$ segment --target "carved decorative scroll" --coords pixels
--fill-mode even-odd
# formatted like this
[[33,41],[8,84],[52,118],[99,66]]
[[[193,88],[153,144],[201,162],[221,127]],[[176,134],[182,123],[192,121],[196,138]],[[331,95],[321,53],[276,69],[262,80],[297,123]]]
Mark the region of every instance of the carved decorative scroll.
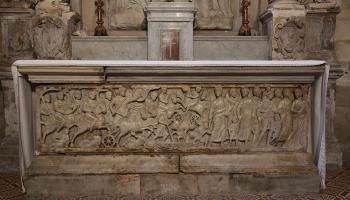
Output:
[[310,130],[310,108],[309,85],[165,85],[58,85],[38,86],[35,91],[37,110],[37,128],[38,147],[41,152],[174,152],[209,152],[252,151],[294,151],[306,149]]

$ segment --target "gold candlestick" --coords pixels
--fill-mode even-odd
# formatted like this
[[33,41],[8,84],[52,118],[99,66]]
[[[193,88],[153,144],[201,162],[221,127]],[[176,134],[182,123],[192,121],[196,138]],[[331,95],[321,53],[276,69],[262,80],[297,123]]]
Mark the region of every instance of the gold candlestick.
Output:
[[248,0],[242,0],[242,24],[239,31],[239,35],[242,36],[251,36],[251,29],[249,25],[249,18],[248,9],[250,5],[250,1]]
[[103,8],[104,4],[103,0],[97,0],[96,2],[95,0],[96,11],[97,17],[98,17],[96,22],[97,24],[94,35],[97,36],[108,36],[106,28],[102,25],[104,24],[103,18],[104,12]]

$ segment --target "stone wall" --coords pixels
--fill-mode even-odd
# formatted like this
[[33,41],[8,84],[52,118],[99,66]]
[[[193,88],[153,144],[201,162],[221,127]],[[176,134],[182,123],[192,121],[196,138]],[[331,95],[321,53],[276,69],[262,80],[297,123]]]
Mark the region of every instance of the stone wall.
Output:
[[335,38],[335,57],[337,61],[341,64],[343,69],[345,72],[344,76],[337,81],[336,93],[335,128],[335,133],[343,150],[344,160],[350,160],[350,101],[350,76],[349,72],[350,68],[350,59],[349,55],[350,49],[350,36],[349,32],[350,22],[350,0],[343,0],[343,5],[341,13],[337,17],[336,31]]

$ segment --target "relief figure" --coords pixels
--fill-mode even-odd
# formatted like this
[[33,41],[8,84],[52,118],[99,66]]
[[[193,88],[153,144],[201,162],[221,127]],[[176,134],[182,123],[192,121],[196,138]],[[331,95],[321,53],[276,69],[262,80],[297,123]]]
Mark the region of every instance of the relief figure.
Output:
[[230,143],[234,142],[235,145],[237,145],[238,140],[239,122],[237,110],[238,105],[242,98],[240,89],[238,88],[231,88],[229,92],[229,96],[228,99],[230,107],[229,110],[229,116],[228,121],[229,119],[228,126],[230,127],[228,127],[230,138]]
[[273,129],[273,125],[275,118],[275,108],[273,103],[272,100],[274,96],[274,91],[270,89],[272,88],[267,88],[264,92],[263,94],[261,106],[258,108],[257,113],[258,118],[261,129],[261,131],[259,137],[258,137],[256,145],[259,146],[266,144],[270,144],[272,138],[274,134],[275,129]]
[[293,102],[291,107],[292,117],[292,130],[286,141],[286,146],[293,146],[299,148],[303,148],[307,142],[307,138],[305,134],[301,134],[307,132],[308,126],[309,121],[307,117],[308,109],[308,104],[305,98],[308,95],[303,93],[302,89],[298,88],[297,87],[294,91],[295,98],[296,98]]
[[210,111],[211,117],[211,123],[209,129],[211,132],[211,142],[214,143],[220,143],[229,140],[228,126],[227,122],[228,124],[227,116],[228,118],[227,105],[223,96],[223,89],[220,85],[214,88],[215,97],[217,98],[213,101],[211,108],[211,113]]
[[238,114],[238,118],[240,121],[238,136],[238,141],[239,141],[241,145],[246,145],[252,142],[253,135],[253,129],[252,124],[254,117],[254,115],[256,112],[252,96],[253,97],[252,93],[251,88],[242,88],[241,92],[242,96],[242,99],[238,106],[237,110]]

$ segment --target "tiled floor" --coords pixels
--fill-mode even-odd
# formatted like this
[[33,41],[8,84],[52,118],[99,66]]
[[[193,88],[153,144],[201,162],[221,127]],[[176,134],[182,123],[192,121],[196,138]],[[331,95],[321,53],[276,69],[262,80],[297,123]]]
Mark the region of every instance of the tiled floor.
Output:
[[[319,200],[317,199],[326,200],[350,200],[350,162],[344,165],[344,170],[340,172],[328,172],[327,177],[327,188],[322,194],[318,195],[296,196],[272,195],[233,195],[211,196],[169,196],[147,197],[138,198],[144,200],[238,200],[242,199],[243,200]],[[18,175],[12,174],[0,174],[0,200],[10,199],[13,200],[26,200],[25,195],[21,193]],[[105,196],[103,197],[75,197],[70,200],[131,200],[136,198],[127,196],[121,197],[113,197]]]

